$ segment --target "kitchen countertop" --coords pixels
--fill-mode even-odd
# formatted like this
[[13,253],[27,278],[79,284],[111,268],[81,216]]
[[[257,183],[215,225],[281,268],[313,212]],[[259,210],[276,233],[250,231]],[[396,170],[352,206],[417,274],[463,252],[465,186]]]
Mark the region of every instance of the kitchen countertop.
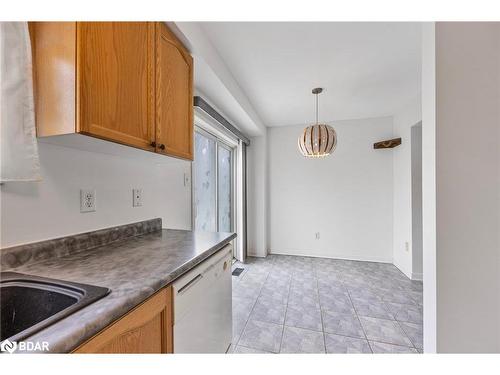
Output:
[[157,291],[170,283],[216,252],[237,236],[233,233],[218,233],[163,229],[159,231],[128,238],[89,250],[79,252],[60,257],[55,257],[9,269],[10,271],[111,288],[110,294],[31,336],[26,340],[34,342],[48,342],[50,352],[70,352],[91,337],[141,303]]

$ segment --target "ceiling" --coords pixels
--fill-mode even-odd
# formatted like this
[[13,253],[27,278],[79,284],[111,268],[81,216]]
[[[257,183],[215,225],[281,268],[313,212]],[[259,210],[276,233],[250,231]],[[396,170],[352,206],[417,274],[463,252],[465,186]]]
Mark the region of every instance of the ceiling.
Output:
[[256,111],[265,126],[279,126],[309,123],[314,120],[314,97],[311,93],[312,87],[323,87],[324,91],[320,98],[320,121],[376,117],[393,115],[398,108],[420,93],[421,37],[421,23],[408,23],[330,22],[326,23],[286,22],[206,22],[199,25]]

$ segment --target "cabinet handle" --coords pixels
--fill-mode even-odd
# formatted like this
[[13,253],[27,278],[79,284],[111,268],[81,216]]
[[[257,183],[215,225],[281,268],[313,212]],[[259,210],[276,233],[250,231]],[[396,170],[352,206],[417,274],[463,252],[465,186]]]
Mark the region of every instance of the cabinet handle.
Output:
[[153,141],[150,143],[151,147],[156,147],[156,143],[157,142]]
[[165,145],[164,144],[160,144],[159,148],[162,150],[165,150]]

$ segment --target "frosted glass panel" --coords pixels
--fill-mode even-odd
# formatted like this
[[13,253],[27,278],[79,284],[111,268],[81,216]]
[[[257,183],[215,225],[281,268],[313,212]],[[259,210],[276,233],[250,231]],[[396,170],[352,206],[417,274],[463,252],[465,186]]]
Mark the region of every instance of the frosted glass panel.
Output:
[[216,145],[215,141],[198,133],[195,133],[195,147],[194,170],[194,181],[195,213],[195,229],[205,231],[217,231],[216,222],[216,165],[215,160],[216,156],[215,149]]
[[231,151],[218,145],[218,224],[220,232],[231,232],[231,190],[232,184]]

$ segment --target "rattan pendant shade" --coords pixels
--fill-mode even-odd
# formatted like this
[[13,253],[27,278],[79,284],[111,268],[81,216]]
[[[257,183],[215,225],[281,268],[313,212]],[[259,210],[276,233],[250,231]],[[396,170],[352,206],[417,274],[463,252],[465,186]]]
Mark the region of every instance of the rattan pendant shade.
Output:
[[328,125],[318,123],[318,95],[322,92],[322,88],[315,88],[311,92],[316,95],[316,124],[306,127],[298,139],[298,147],[302,155],[306,157],[319,158],[328,156],[335,150],[337,142],[337,136],[334,128]]

